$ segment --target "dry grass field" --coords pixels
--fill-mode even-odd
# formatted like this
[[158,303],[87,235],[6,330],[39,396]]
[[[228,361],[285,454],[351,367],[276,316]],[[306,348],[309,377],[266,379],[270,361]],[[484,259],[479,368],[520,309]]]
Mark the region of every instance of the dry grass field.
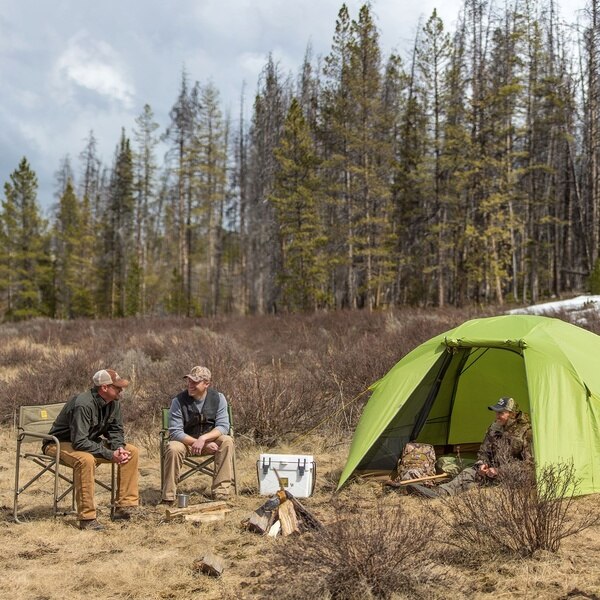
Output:
[[[424,314],[410,312],[393,315],[350,314],[334,316],[187,321],[183,320],[61,323],[37,322],[0,328],[0,376],[4,386],[0,401],[0,541],[3,559],[0,563],[0,599],[49,600],[68,598],[147,599],[324,598],[600,598],[600,525],[593,526],[563,540],[558,552],[536,551],[530,557],[455,546],[447,507],[439,500],[428,502],[384,490],[376,481],[357,482],[334,494],[360,407],[353,399],[413,346],[469,317],[466,313]],[[74,514],[51,517],[51,496],[39,485],[21,497],[23,525],[12,522],[15,445],[11,416],[15,405],[67,400],[71,393],[85,388],[92,371],[110,365],[135,382],[123,401],[128,437],[142,448],[140,486],[143,505],[133,521],[123,524],[109,522],[108,494],[97,492],[101,521],[108,525],[105,532],[78,531]],[[181,374],[198,362],[213,368],[215,383],[231,400],[236,421],[237,463],[241,494],[230,502],[232,510],[222,522],[199,524],[167,520],[159,502],[158,411],[181,384]],[[318,468],[316,494],[302,502],[326,527],[326,533],[270,539],[245,530],[240,524],[266,499],[258,495],[256,460],[261,452],[315,454]],[[194,562],[210,552],[224,558],[226,567],[220,579],[196,572]],[[576,499],[568,516],[575,520],[600,513],[600,495]],[[193,478],[182,484],[194,503],[207,501],[208,479]],[[481,514],[482,521],[492,524],[503,517],[497,514]],[[326,419],[342,404],[347,407],[333,421]]]

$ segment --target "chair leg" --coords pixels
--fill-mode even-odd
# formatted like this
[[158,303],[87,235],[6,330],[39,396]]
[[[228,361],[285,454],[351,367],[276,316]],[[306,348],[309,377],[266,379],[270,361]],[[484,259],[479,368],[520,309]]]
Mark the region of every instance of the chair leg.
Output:
[[16,523],[22,523],[18,517],[18,510],[19,488],[20,459],[21,447],[21,440],[17,438],[17,449],[15,471],[15,484],[14,488],[13,509],[13,518]]
[[232,465],[233,470],[234,486],[234,493],[237,497],[238,493],[238,483],[236,465],[235,447],[233,448]]
[[160,437],[160,447],[159,451],[160,469],[160,478],[161,494],[162,496],[162,491],[164,484],[164,458],[165,436],[161,432]]
[[111,518],[113,517],[115,512],[116,506],[116,498],[117,476],[117,469],[115,463],[111,463],[111,510],[110,514]]
[[60,453],[60,446],[61,445],[57,444],[55,459],[54,470],[54,481],[53,504],[53,517],[56,518],[58,512],[59,492],[59,475]]
[[13,518],[15,522],[20,523],[24,522],[18,518],[18,505],[20,494],[47,472],[52,472],[54,477],[53,488],[53,517],[56,517],[58,512],[58,502],[65,496],[59,494],[59,478],[65,479],[69,483],[71,482],[59,472],[59,452],[52,458],[53,462],[46,464],[33,457],[33,462],[43,468],[37,474],[24,485],[22,489],[19,488],[20,479],[21,447],[21,440],[17,439],[17,451],[15,469],[15,483],[13,501]]

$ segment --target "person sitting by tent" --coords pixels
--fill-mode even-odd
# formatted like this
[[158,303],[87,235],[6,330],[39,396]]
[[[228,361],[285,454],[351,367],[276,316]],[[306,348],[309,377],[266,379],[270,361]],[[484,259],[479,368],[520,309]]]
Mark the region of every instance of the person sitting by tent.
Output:
[[533,468],[532,439],[532,431],[529,417],[520,411],[518,405],[512,397],[501,397],[496,404],[487,408],[496,413],[495,421],[491,424],[481,445],[477,456],[477,460],[473,466],[465,469],[451,481],[432,489],[418,484],[410,484],[406,486],[409,493],[428,498],[434,498],[454,495],[467,490],[475,486],[496,482],[500,471],[507,462],[513,460],[523,461],[528,468]]

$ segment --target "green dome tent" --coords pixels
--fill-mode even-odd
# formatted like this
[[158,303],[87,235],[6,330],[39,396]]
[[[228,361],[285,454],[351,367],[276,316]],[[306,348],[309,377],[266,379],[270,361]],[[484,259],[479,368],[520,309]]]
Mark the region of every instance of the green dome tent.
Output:
[[523,315],[508,315],[471,320],[422,344],[404,357],[382,378],[372,386],[373,393],[364,410],[355,432],[346,465],[340,478],[338,489],[355,473],[394,468],[404,444],[411,440],[444,446],[480,443],[492,419],[487,407],[503,396],[513,396],[523,411],[531,415],[535,456],[538,467],[550,463],[573,461],[579,482],[578,494],[600,492],[600,337],[581,328],[553,318]]

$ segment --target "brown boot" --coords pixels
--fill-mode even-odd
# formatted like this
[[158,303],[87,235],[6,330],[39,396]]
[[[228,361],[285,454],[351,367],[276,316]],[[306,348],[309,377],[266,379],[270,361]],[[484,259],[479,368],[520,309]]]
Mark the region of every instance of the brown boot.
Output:
[[132,511],[130,508],[122,507],[117,507],[110,519],[114,521],[123,520],[130,520],[132,517]]
[[95,519],[89,519],[85,520],[79,520],[79,529],[83,530],[102,531],[106,529],[106,527],[100,523]]

